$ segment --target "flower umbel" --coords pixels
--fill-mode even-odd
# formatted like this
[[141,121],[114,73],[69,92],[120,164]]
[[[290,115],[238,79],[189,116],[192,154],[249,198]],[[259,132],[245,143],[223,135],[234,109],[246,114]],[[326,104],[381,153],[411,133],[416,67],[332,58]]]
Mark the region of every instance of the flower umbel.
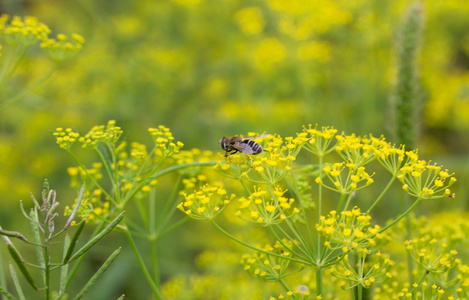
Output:
[[185,200],[179,204],[177,208],[192,218],[200,220],[212,220],[225,209],[228,204],[235,198],[234,194],[228,197],[226,190],[221,187],[211,186],[207,184],[190,194],[183,194]]
[[291,205],[296,201],[292,198],[283,197],[286,190],[282,190],[278,187],[270,193],[266,190],[261,189],[257,189],[246,198],[243,197],[239,199],[240,205],[240,210],[235,214],[244,220],[249,222],[256,223],[266,226],[278,224],[289,218],[290,218],[299,213],[299,209]]

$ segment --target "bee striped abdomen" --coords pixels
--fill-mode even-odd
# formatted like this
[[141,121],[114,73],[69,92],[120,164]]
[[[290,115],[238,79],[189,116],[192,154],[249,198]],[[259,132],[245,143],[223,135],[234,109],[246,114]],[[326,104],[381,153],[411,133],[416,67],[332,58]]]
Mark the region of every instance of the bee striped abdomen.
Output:
[[261,146],[256,142],[252,140],[246,140],[242,142],[246,144],[251,148],[252,152],[252,154],[258,154],[262,152],[263,150]]

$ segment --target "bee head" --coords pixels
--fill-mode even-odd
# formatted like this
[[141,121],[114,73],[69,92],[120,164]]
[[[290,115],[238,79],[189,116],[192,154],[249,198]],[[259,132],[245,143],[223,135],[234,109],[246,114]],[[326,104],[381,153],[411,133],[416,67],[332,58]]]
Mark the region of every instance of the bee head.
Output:
[[226,148],[226,139],[224,136],[219,142],[219,143],[223,150],[224,149]]

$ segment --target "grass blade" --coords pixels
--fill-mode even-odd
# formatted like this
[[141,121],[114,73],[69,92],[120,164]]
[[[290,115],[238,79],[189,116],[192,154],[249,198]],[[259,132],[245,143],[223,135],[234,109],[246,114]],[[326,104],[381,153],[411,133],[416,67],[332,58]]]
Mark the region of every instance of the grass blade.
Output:
[[116,227],[123,218],[125,213],[125,211],[123,211],[110,223],[103,230],[90,240],[79,250],[67,261],[68,263],[78,258],[84,254],[92,247],[103,238]]
[[99,269],[92,277],[79,293],[77,295],[74,299],[77,300],[81,299],[89,290],[94,284],[101,275],[105,272],[115,259],[119,253],[121,249],[120,247],[116,250],[115,250],[103,264]]

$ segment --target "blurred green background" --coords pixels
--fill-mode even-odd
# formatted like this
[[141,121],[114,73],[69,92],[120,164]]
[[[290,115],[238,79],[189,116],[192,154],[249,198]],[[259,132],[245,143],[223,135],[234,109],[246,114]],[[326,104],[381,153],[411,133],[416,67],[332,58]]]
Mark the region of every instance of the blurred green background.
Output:
[[[395,80],[396,33],[409,1],[400,0],[388,1],[343,0],[331,1],[235,0],[111,1],[75,0],[71,1],[49,0],[0,0],[0,12],[20,16],[31,15],[48,25],[53,33],[78,33],[86,39],[83,50],[75,57],[65,62],[48,82],[14,104],[0,111],[0,215],[2,226],[15,225],[19,199],[27,199],[30,191],[39,194],[43,179],[47,178],[60,195],[75,197],[76,192],[69,188],[66,168],[73,165],[71,158],[56,145],[52,133],[56,127],[73,127],[82,133],[113,118],[124,130],[131,141],[150,142],[146,129],[162,124],[170,128],[176,138],[184,143],[186,149],[195,148],[220,151],[218,142],[221,137],[253,131],[293,135],[305,125],[333,126],[348,133],[384,135],[393,141],[389,104]],[[418,62],[424,98],[416,124],[421,128],[418,147],[424,158],[430,158],[456,173],[458,198],[447,202],[444,207],[461,211],[467,208],[467,193],[461,188],[468,184],[469,106],[469,6],[465,0],[423,0],[425,22],[421,49]],[[6,93],[18,92],[50,69],[54,63],[37,48],[29,51]],[[185,271],[184,267],[172,263],[168,277]],[[123,270],[132,269],[130,258],[116,263]],[[148,289],[141,279],[130,290]],[[195,257],[184,257],[189,263]]]

